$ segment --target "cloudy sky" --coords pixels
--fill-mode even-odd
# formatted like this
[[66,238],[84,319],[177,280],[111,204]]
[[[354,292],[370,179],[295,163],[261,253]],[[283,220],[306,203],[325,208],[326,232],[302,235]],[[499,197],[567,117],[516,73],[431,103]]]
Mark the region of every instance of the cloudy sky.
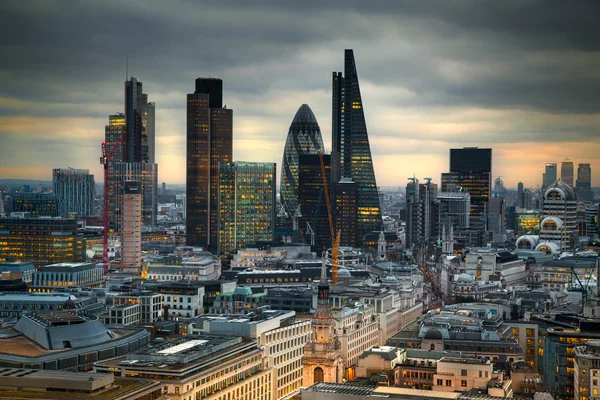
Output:
[[592,164],[594,186],[600,185],[600,4],[592,1],[326,1],[61,1],[2,1],[0,21],[0,178],[51,179],[51,167],[89,168],[101,182],[101,171],[98,159],[108,115],[123,110],[123,83],[125,79],[125,54],[129,53],[129,73],[142,81],[151,101],[156,103],[157,158],[161,182],[185,183],[185,97],[193,91],[196,76],[217,76],[224,80],[224,103],[234,110],[234,160],[274,162],[280,166],[287,130],[298,106],[309,103],[320,124],[327,150],[331,150],[331,72],[343,70],[343,49],[354,48],[378,185],[405,185],[408,176],[431,177],[437,182],[448,167],[449,148],[468,146],[493,147],[493,176],[501,176],[509,188],[522,180],[527,188],[539,186],[545,162],[560,162],[565,158]]

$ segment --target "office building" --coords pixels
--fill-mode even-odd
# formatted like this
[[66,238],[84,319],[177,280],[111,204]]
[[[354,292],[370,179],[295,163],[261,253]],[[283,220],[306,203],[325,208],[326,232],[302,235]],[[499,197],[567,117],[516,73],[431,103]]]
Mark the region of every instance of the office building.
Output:
[[148,95],[143,93],[142,82],[138,81],[135,77],[131,77],[125,84],[125,102],[124,109],[125,129],[124,154],[123,162],[136,163],[154,163],[154,150],[155,136],[154,123],[155,107],[154,103],[148,103]]
[[[118,143],[120,139],[125,137],[125,114],[121,113],[118,113],[109,115],[109,124],[105,126],[105,143],[107,151],[110,151]],[[112,155],[111,161],[122,162],[124,161],[124,148],[125,144],[121,142]]]
[[51,400],[63,400],[68,395],[69,400],[152,400],[161,398],[160,383],[152,380],[138,380],[130,378],[116,378],[111,374],[56,371],[31,369],[25,370],[14,368],[4,368],[0,374],[0,398],[7,400],[22,400],[23,398]]
[[12,199],[12,212],[19,213],[28,213],[33,217],[58,217],[59,215],[58,197],[56,194],[44,193],[16,193],[11,195]]
[[212,314],[242,314],[254,313],[258,309],[264,305],[265,292],[260,292],[254,293],[250,287],[236,287],[236,289],[232,292],[221,293],[215,298],[214,303],[209,312]]
[[141,273],[141,246],[142,242],[141,238],[142,220],[142,196],[138,182],[134,181],[125,181],[123,184],[123,194],[121,197],[121,239],[122,237],[121,246],[122,250],[121,259],[121,270],[125,272]]
[[599,395],[600,387],[600,340],[591,340],[582,345],[574,348],[574,387],[574,396],[576,400],[587,400],[591,398],[595,398]]
[[[57,311],[66,310],[70,308],[77,310],[83,308],[80,302],[74,302],[74,296],[67,293],[24,293],[0,293],[0,317],[5,318],[19,318],[25,313],[36,311]],[[33,291],[33,289],[28,290]]]
[[94,372],[111,373],[116,376],[134,376],[141,379],[152,379],[160,382],[162,392],[165,398],[181,400],[198,399],[239,399],[266,400],[273,399],[273,390],[276,384],[273,378],[273,369],[266,360],[264,351],[255,340],[234,336],[210,334],[204,333],[165,341],[131,351],[129,354],[94,364]]
[[454,192],[446,191],[437,191],[437,198],[439,205],[439,218],[450,221],[450,227],[462,229],[468,229],[470,226],[470,218],[471,206],[470,193],[463,191],[458,191]]
[[316,119],[311,109],[307,104],[303,104],[296,113],[289,129],[286,141],[283,158],[280,184],[281,188],[280,193],[281,197],[281,201],[291,219],[296,212],[299,202],[299,158],[301,155],[314,154],[323,150],[323,143],[320,128]]
[[86,260],[85,247],[86,249],[84,236],[77,233],[77,219],[71,218],[29,217],[26,213],[20,217],[0,218],[0,262],[24,261],[33,263],[38,268],[45,265],[64,262],[82,262]]
[[573,188],[569,185],[559,179],[546,189],[544,196],[542,219],[540,226],[539,243],[536,248],[536,250],[554,254],[563,250],[576,248],[577,240],[577,197]]
[[101,286],[104,281],[104,275],[103,268],[94,263],[89,263],[83,262],[81,263],[62,263],[47,265],[37,270],[33,275],[30,291],[37,292],[46,292],[66,290],[77,288],[93,288]]
[[[495,235],[494,238],[499,238],[499,239],[495,241],[503,242],[506,238],[505,236],[506,232],[506,201],[504,197],[494,197],[489,200],[488,204],[488,208],[487,229]],[[501,234],[505,237],[500,238]]]
[[558,178],[558,168],[556,163],[546,163],[545,166],[545,172],[543,173],[542,186],[544,188],[546,188],[553,184]]
[[232,162],[228,163],[220,163],[218,171],[218,221],[219,225],[218,234],[218,256],[231,258],[237,250],[259,242],[269,242],[274,240],[276,193],[276,165],[272,163],[248,162]]
[[518,182],[517,195],[517,206],[523,208],[525,203],[523,195],[524,195],[524,186],[523,182]]
[[[142,128],[145,136],[144,140],[147,154],[144,158],[146,162],[151,163],[156,163],[155,152],[155,102],[147,102],[147,96],[148,95],[144,94],[144,103],[142,106]],[[163,190],[164,188],[164,182],[163,184]]]
[[232,161],[233,111],[224,107],[222,102],[223,92],[223,80],[212,78],[197,78],[195,92],[187,95],[187,131],[186,146],[187,150],[186,179],[186,241],[188,245],[199,246],[212,251],[217,250],[218,220],[218,180],[219,162],[227,163]]
[[487,215],[486,211],[487,203],[490,199],[491,187],[492,165],[492,149],[482,149],[475,147],[455,149],[450,149],[450,173],[442,173],[442,191],[446,191],[449,184],[457,185],[470,194],[471,207],[470,218],[470,228],[480,230],[484,229],[484,220]]
[[406,233],[406,246],[426,243],[429,239],[437,233],[437,228],[439,217],[437,210],[438,210],[436,203],[437,197],[437,185],[430,182],[430,180],[424,184],[419,183],[419,180],[412,177],[406,187],[406,200],[407,210]]
[[568,185],[572,187],[574,186],[574,165],[573,161],[567,158],[568,159],[563,160],[563,161],[561,165],[561,180]]
[[578,165],[577,176],[576,187],[578,191],[587,191],[591,190],[591,167],[589,163],[581,163]]
[[[356,205],[356,232],[348,231],[347,235],[353,237],[352,243],[361,244],[363,236],[373,231],[381,229],[382,219],[376,181],[375,177],[358,77],[353,50],[345,49],[344,74],[337,72],[333,72],[332,99],[333,116],[332,121],[332,176],[331,181],[334,186],[333,197],[333,203],[337,206],[346,206],[346,201],[338,202],[337,197],[348,193],[347,182],[353,182],[356,187],[355,201]],[[353,229],[354,224],[346,225],[348,221],[336,221],[338,229],[347,230]],[[348,213],[342,212],[343,218],[351,217],[354,212]],[[346,182],[341,188],[337,185],[344,177]]]
[[357,230],[357,212],[357,197],[358,191],[357,184],[350,178],[343,177],[339,182],[334,185],[335,213],[335,222],[336,226],[335,235],[338,231],[340,235],[340,246],[351,247],[357,247],[358,243]]
[[[315,247],[317,251],[331,247],[331,234],[326,199],[325,189],[323,185],[323,180],[320,159],[319,155],[311,154],[302,154],[297,157],[298,178],[297,193],[298,202],[300,206],[301,216],[299,219],[299,228],[304,234],[304,243],[309,243]],[[322,155],[325,169],[325,176],[328,188],[330,187],[331,163],[331,155]]]
[[94,203],[95,187],[94,176],[90,174],[88,169],[75,169],[69,168],[67,169],[53,169],[53,192],[58,198],[58,215],[63,216],[74,213],[83,216],[94,215]]
[[122,213],[121,209],[122,205],[122,197],[124,194],[124,183],[127,181],[134,181],[138,182],[141,194],[142,202],[142,223],[145,225],[155,225],[157,216],[157,191],[158,165],[150,163],[138,163],[116,162],[109,163],[109,228],[113,232],[121,232]]

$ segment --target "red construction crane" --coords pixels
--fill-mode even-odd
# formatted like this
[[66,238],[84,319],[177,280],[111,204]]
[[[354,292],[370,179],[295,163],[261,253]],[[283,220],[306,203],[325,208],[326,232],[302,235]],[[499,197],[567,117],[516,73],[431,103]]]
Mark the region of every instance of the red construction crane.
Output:
[[102,260],[104,268],[104,276],[108,273],[109,264],[108,253],[109,222],[108,221],[108,188],[109,184],[108,179],[108,173],[109,163],[111,160],[113,155],[124,140],[125,136],[122,136],[107,153],[106,144],[105,140],[102,143],[102,155],[100,158],[100,162],[103,166],[104,170],[104,208],[103,221],[104,225],[103,240],[103,255]]

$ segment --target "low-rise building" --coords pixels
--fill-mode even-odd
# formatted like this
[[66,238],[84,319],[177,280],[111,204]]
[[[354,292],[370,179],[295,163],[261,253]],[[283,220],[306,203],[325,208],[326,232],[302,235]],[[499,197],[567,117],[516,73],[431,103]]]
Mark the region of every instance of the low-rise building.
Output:
[[4,280],[9,279],[21,279],[25,284],[29,286],[32,282],[33,275],[36,271],[35,266],[30,262],[8,262],[6,263],[0,263],[0,279]]
[[79,309],[83,308],[81,302],[77,301],[75,296],[65,293],[0,293],[0,316],[4,318],[20,318],[23,313],[34,311],[58,311],[70,308],[75,309]]
[[29,290],[33,292],[66,291],[71,289],[84,287],[93,288],[101,286],[104,281],[104,272],[103,267],[93,263],[61,263],[44,266],[33,274],[33,278],[31,286]]
[[291,310],[300,313],[310,314],[316,309],[316,298],[312,287],[303,287],[281,288],[275,287],[273,288],[268,288],[264,297],[264,304],[272,307],[270,308],[281,310]]
[[210,309],[210,314],[246,314],[254,311],[263,305],[265,293],[254,293],[250,287],[238,287],[232,292],[218,294],[213,305]]
[[586,400],[599,397],[600,388],[600,340],[591,340],[586,342],[583,346],[578,346],[574,348],[574,353],[575,357],[574,364],[574,396],[576,400]]
[[488,383],[492,377],[493,369],[492,363],[488,360],[481,358],[464,358],[444,357],[438,361],[437,366],[436,374],[434,375],[433,390],[446,391],[468,391],[472,389],[487,389]]

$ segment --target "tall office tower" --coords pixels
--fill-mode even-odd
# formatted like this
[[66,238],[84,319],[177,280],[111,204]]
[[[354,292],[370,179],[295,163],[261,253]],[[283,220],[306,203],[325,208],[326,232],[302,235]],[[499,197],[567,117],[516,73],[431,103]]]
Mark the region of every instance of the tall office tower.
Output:
[[463,192],[456,190],[458,191],[438,192],[437,195],[437,199],[439,203],[439,218],[449,222],[452,228],[457,229],[469,229],[470,225],[470,213],[471,209],[470,196],[468,192]]
[[[298,157],[298,182],[297,189],[298,202],[300,206],[301,215],[299,223],[299,229],[304,233],[305,241],[315,246],[318,252],[325,248],[330,248],[332,244],[326,200],[323,183],[320,159],[319,155],[313,154],[300,154]],[[327,185],[329,188],[330,183],[331,155],[323,155]]]
[[340,231],[340,246],[354,247],[357,246],[357,184],[350,178],[342,178],[335,186],[335,209],[336,233]]
[[329,286],[325,260],[325,256],[323,258],[318,288],[317,308],[312,321],[312,340],[304,346],[304,357],[302,360],[303,370],[303,386],[308,387],[318,382],[326,382],[341,383],[345,373],[344,366],[344,358],[341,350],[342,346],[336,331],[336,322],[331,311],[329,296]]
[[121,220],[122,212],[121,207],[123,191],[123,183],[126,181],[136,181],[140,186],[142,201],[142,222],[146,225],[152,225],[156,224],[157,212],[158,165],[154,163],[146,163],[110,162],[108,171],[109,181],[109,229],[114,232],[121,232]]
[[59,216],[58,205],[58,197],[56,194],[44,193],[16,193],[11,195],[12,199],[12,212],[28,212],[33,217],[55,217]]
[[557,170],[558,172],[557,164],[555,163],[546,163],[545,166],[545,171],[543,175],[543,188],[546,188],[551,186],[558,179],[558,175]]
[[[227,258],[233,256],[237,250],[259,242],[270,242],[274,240],[276,217],[276,164],[259,162],[239,162],[219,163],[217,185],[218,201],[218,214],[216,220],[218,224],[218,255]],[[188,204],[188,215],[190,214],[191,204]]]
[[524,201],[523,197],[524,191],[524,186],[523,182],[519,182],[518,184],[517,193],[517,206],[522,207],[523,207]]
[[194,246],[200,246],[215,252],[217,248],[218,218],[218,173],[219,163],[232,161],[233,111],[222,104],[223,88],[223,83],[221,79],[209,78],[197,78],[195,84],[195,92],[187,95],[187,135],[186,198],[187,202],[186,219],[186,244]]
[[[334,188],[338,188],[337,182],[345,178],[343,187],[346,188],[348,183],[352,180],[356,185],[356,231],[353,235],[355,245],[360,245],[364,235],[373,231],[381,229],[382,219],[367,130],[353,51],[348,49],[345,52],[344,75],[340,72],[333,72],[332,103],[332,181]],[[334,204],[338,203],[335,189],[333,193]],[[347,227],[337,223],[338,227],[346,231]]]
[[572,187],[574,186],[574,166],[573,161],[567,158],[568,159],[563,160],[562,164],[561,165],[561,180],[565,183]]
[[94,215],[94,201],[95,187],[94,176],[90,174],[88,169],[75,169],[69,168],[67,169],[53,169],[53,192],[58,196],[58,211],[60,216],[64,216],[71,213],[75,213],[82,216]]
[[[109,124],[105,126],[105,138],[106,148],[109,150],[113,148],[118,142],[120,138],[125,136],[125,114],[121,113],[117,113],[109,116]],[[122,162],[124,161],[124,143],[121,143],[118,148],[114,152],[111,160]]]
[[136,77],[131,77],[130,80],[125,82],[125,127],[126,137],[124,143],[125,152],[124,153],[124,162],[141,162],[145,158],[143,154],[145,149],[147,154],[147,149],[144,148],[144,138],[142,117],[144,102],[148,97],[143,95],[142,86],[142,82],[137,81]]
[[280,184],[280,191],[281,201],[287,213],[291,218],[295,214],[298,204],[299,156],[306,154],[316,154],[323,149],[323,143],[320,128],[316,119],[311,109],[307,104],[303,104],[297,111],[289,129],[284,150]]
[[573,188],[559,179],[545,191],[544,196],[542,219],[540,226],[539,243],[535,249],[554,254],[567,249],[574,249],[577,243],[577,197]]
[[433,184],[429,181],[425,184],[421,184],[417,178],[411,178],[406,187],[407,221],[406,226],[406,239],[405,241],[407,245],[425,243],[436,233],[437,229],[439,215],[435,211],[439,209],[436,204],[437,200],[437,185]]
[[38,268],[45,265],[66,262],[82,262],[86,260],[86,244],[84,236],[78,233],[77,218],[66,218],[30,217],[28,213],[14,213],[7,218],[0,218],[0,243],[4,243],[0,248],[0,262],[24,261],[31,262]]
[[576,188],[580,191],[587,191],[591,190],[591,165],[588,163],[580,163],[578,166],[577,175]]
[[492,232],[496,235],[504,235],[506,232],[506,200],[502,197],[497,196],[490,199],[488,203],[488,216],[487,220],[488,224],[488,231]]
[[124,272],[141,273],[141,236],[142,214],[142,197],[140,185],[135,181],[125,181],[123,184],[123,193],[121,197],[121,215],[122,243],[121,270]]
[[472,229],[479,230],[483,230],[484,226],[484,219],[486,216],[486,204],[489,200],[491,191],[492,157],[492,149],[480,149],[476,147],[468,147],[460,149],[450,149],[450,173],[442,173],[442,191],[446,191],[447,184],[456,184],[469,192],[471,202],[470,225]]
[[147,102],[147,95],[144,93],[144,103],[142,107],[142,111],[143,145],[145,156],[143,161],[150,163],[155,163],[155,102]]
[[4,201],[3,196],[1,191],[0,194],[0,218],[2,218],[6,217],[6,214],[4,205]]

